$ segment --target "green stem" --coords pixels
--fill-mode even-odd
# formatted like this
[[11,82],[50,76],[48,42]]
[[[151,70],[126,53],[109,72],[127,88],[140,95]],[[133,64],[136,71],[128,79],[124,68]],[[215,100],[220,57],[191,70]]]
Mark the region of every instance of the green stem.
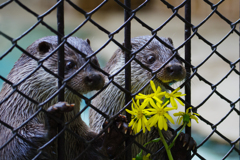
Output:
[[170,150],[173,146],[177,138],[182,131],[185,127],[187,123],[184,123],[183,127],[181,129],[176,136],[172,142],[169,146],[169,148]]
[[169,160],[173,160],[173,158],[169,147],[160,129],[157,130],[159,130],[159,134],[163,144],[166,150]]

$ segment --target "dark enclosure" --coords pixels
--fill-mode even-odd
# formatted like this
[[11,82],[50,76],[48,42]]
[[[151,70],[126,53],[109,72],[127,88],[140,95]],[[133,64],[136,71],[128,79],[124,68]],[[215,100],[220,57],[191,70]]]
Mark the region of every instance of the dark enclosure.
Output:
[[[160,71],[172,59],[180,55],[186,70],[187,75],[184,81],[165,87],[171,91],[180,86],[181,90],[187,96],[181,100],[186,104],[180,109],[185,110],[191,106],[194,112],[199,113],[199,124],[192,122],[192,127],[186,127],[184,132],[193,137],[197,143],[196,151],[188,151],[187,159],[235,159],[240,157],[239,141],[240,137],[239,123],[240,107],[240,73],[239,68],[240,60],[239,1],[231,0],[151,0],[140,1],[136,0],[96,0],[83,1],[71,0],[46,1],[0,0],[0,84],[5,83],[13,89],[6,95],[0,94],[0,109],[4,108],[4,103],[10,99],[13,94],[19,94],[32,103],[38,106],[37,110],[21,123],[17,126],[12,126],[3,119],[0,110],[0,127],[8,129],[12,135],[0,147],[1,152],[16,138],[19,138],[26,143],[30,143],[19,131],[39,114],[47,113],[44,105],[51,101],[65,101],[65,92],[66,88],[77,94],[82,100],[80,111],[75,115],[73,119],[81,116],[88,124],[88,111],[90,107],[96,110],[110,122],[121,113],[126,115],[130,123],[131,116],[125,113],[124,109],[131,108],[131,99],[143,89],[136,92],[131,92],[131,62],[136,61],[136,56],[154,37],[173,51],[173,56],[157,70]],[[83,39],[90,39],[94,52],[89,55],[81,54],[87,62],[76,72],[80,72],[88,65],[92,65],[91,58],[97,55],[101,68],[97,67],[98,71],[105,75],[109,81],[103,88],[96,92],[86,95],[80,94],[67,84],[68,79],[64,79],[64,47],[67,46],[74,49],[66,40],[73,35]],[[37,102],[34,97],[29,97],[26,92],[18,88],[21,84],[36,73],[41,68],[58,79],[58,90],[49,97]],[[58,47],[49,55],[58,54],[58,73],[56,74],[43,64],[47,59],[39,59],[31,55],[25,48],[39,38],[54,35],[58,37]],[[90,102],[111,84],[117,86],[125,95],[123,110],[114,115],[107,115]],[[75,134],[67,127],[73,120],[68,121],[62,116],[57,128],[58,134],[43,145],[31,144],[38,148],[34,160],[44,155],[44,150],[50,146],[51,142],[58,143],[57,160],[63,160],[66,154],[64,147],[69,142],[65,141],[66,134]],[[17,82],[13,82],[6,77],[19,57],[21,52],[35,60],[38,65],[30,75],[25,75]],[[118,47],[125,53],[125,64],[116,74],[109,74],[102,69],[108,60]],[[143,35],[152,35],[151,39],[136,53],[131,50],[131,38]],[[124,142],[125,148],[120,154],[127,160],[134,158],[129,147],[136,147],[143,146],[130,137]],[[106,132],[108,128],[104,129],[95,139],[84,139],[80,136],[77,138],[85,144],[86,152],[91,149],[94,141],[99,137],[101,133]],[[125,71],[124,86],[119,85],[114,78],[121,71]],[[158,37],[172,37],[174,48],[168,46]],[[143,69],[150,71],[153,80],[157,73],[142,64]],[[174,126],[173,134],[180,130],[179,126]],[[0,137],[5,134],[0,129]],[[4,151],[0,153],[0,160],[2,155]],[[81,158],[82,154],[75,158]],[[12,119],[13,122],[19,119]],[[8,110],[11,115],[12,111]]]

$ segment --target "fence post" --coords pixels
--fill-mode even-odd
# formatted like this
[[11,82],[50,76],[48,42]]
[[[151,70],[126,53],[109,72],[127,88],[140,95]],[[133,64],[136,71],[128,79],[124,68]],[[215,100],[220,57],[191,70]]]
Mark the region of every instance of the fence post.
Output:
[[[59,33],[58,36],[58,45],[61,44],[63,36],[64,36],[64,1],[62,0],[57,0],[57,2],[61,1],[60,4],[57,9],[57,29]],[[58,75],[63,78],[64,78],[64,45],[63,45],[59,48],[58,53]],[[65,158],[65,142],[64,131],[58,138],[58,160],[64,160]],[[64,88],[59,92],[58,97],[58,101],[64,101]],[[58,124],[58,132],[60,132],[63,128],[62,124]],[[58,83],[58,84],[59,89],[62,85],[62,82],[59,78]],[[61,121],[62,119],[64,123],[64,114],[61,115]]]
[[[187,40],[191,35],[191,27],[189,23],[191,23],[191,0],[188,0],[185,5],[185,19],[188,23],[185,23],[185,40]],[[191,40],[185,44],[185,59],[190,65],[191,63]],[[191,104],[191,80],[189,80],[188,85],[185,85],[185,95],[186,93],[185,101],[189,104]],[[191,66],[186,64],[185,69],[186,67],[186,72],[188,73],[186,79],[188,79],[190,77],[191,73]],[[191,136],[191,127],[186,126],[185,130],[185,134],[186,133]],[[187,160],[191,160],[191,152],[190,150],[187,154]],[[190,106],[186,104],[185,109],[185,110],[190,107]]]
[[[130,21],[125,25],[124,30],[124,46],[129,50],[131,50],[131,25]],[[125,89],[131,92],[131,63],[128,63],[130,64],[126,66],[125,71]],[[132,159],[131,148],[126,151],[126,160],[130,160]],[[125,93],[125,106],[131,99],[131,93]],[[124,21],[127,21],[130,16],[130,12],[125,9],[124,10]],[[125,56],[125,62],[126,64],[129,60],[131,56],[127,51],[124,52]],[[125,3],[126,7],[131,8],[131,0],[124,0],[124,5]],[[127,118],[130,123],[131,120],[131,115],[128,113],[126,113]],[[126,146],[130,145],[130,141],[128,138],[126,141]],[[128,109],[132,110],[131,109],[129,104]]]

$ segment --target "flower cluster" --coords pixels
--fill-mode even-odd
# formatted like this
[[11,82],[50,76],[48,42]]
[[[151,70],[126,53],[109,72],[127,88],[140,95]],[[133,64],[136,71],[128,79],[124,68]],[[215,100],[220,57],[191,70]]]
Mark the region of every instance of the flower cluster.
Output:
[[[169,160],[173,160],[170,149],[174,145],[175,141],[179,134],[184,128],[186,125],[191,126],[191,119],[194,119],[198,124],[198,119],[195,115],[199,116],[199,114],[190,112],[188,111],[193,108],[189,107],[186,112],[180,112],[172,114],[178,117],[177,121],[180,125],[182,121],[182,128],[174,139],[172,143],[168,146],[161,131],[163,130],[168,130],[168,126],[167,121],[169,121],[174,124],[174,120],[168,113],[168,111],[179,109],[178,108],[177,102],[183,106],[185,104],[178,98],[186,95],[179,92],[180,87],[170,93],[161,90],[160,86],[156,87],[153,81],[150,81],[150,83],[153,93],[146,95],[140,93],[135,96],[135,100],[132,98],[132,102],[131,110],[126,109],[126,111],[132,115],[131,121],[129,124],[132,128],[135,134],[139,133],[142,130],[145,134],[146,130],[150,131],[152,127],[157,127],[159,132],[160,138],[157,138],[146,143],[144,146],[148,145],[149,143],[156,142],[160,140],[162,141],[167,153]],[[132,160],[150,160],[150,154],[142,155],[142,151]],[[171,107],[166,106],[170,103]]]
[[191,126],[191,122],[190,119],[194,119],[198,124],[198,118],[195,116],[194,115],[200,116],[198,115],[200,114],[190,112],[189,114],[189,109],[192,109],[192,107],[190,107],[186,110],[186,114],[185,112],[181,112],[181,111],[177,113],[172,114],[175,116],[179,116],[177,120],[177,121],[180,125],[182,121],[182,126],[185,122],[189,128]]
[[[161,91],[161,89],[159,85],[156,89],[156,87],[153,81],[150,81],[150,84],[153,91],[153,93],[146,95],[139,93],[139,94],[135,96],[136,102],[132,99],[133,103],[132,104],[132,110],[130,110],[126,109],[126,111],[132,115],[132,119],[128,126],[132,126],[132,128],[135,134],[141,131],[142,128],[144,134],[146,130],[146,128],[149,132],[151,127],[156,126],[161,130],[163,129],[166,130],[168,129],[167,120],[174,124],[174,122],[172,118],[168,113],[168,111],[175,110],[178,108],[177,101],[182,105],[184,106],[183,102],[178,98],[186,95],[179,92],[180,88],[178,88],[172,92],[170,93],[165,92],[167,91]],[[173,107],[166,107],[169,103],[169,101],[172,106]],[[165,96],[165,101],[163,102],[162,100]],[[179,113],[178,117],[179,116],[183,116]]]
[[140,132],[141,128],[143,129],[143,133],[145,133],[145,126],[150,132],[150,126],[149,128],[148,122],[146,117],[146,113],[147,113],[146,109],[145,109],[148,103],[147,102],[143,103],[142,102],[141,106],[138,99],[137,103],[133,100],[132,106],[132,110],[130,110],[126,109],[126,111],[132,115],[132,119],[130,123],[129,124],[130,127],[131,125],[134,132],[135,133],[136,133]]

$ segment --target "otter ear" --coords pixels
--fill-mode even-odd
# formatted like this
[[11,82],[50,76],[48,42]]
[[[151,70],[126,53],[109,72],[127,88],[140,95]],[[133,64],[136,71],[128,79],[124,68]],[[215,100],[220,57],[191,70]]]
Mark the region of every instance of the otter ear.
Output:
[[88,39],[84,40],[90,45],[90,40]]
[[167,38],[172,45],[173,45],[173,42],[171,38],[169,37]]
[[51,44],[45,41],[43,41],[39,43],[38,46],[38,51],[41,53],[45,53],[49,52],[50,48],[51,48]]

